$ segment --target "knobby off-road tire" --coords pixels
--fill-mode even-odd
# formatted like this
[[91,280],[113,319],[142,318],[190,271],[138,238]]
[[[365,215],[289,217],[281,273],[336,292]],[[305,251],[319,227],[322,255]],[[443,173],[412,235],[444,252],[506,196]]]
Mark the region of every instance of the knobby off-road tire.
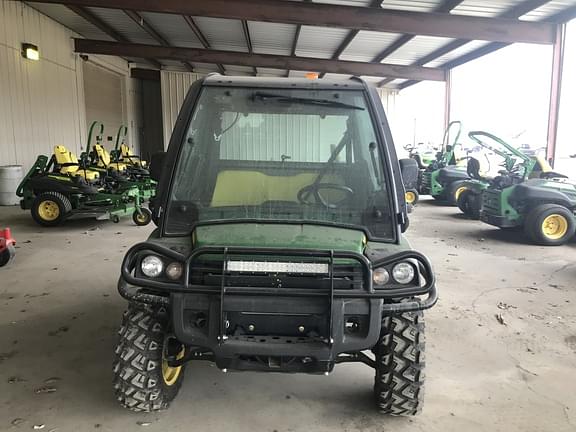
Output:
[[386,316],[383,320],[380,340],[374,349],[376,364],[376,370],[374,392],[380,413],[400,416],[416,415],[422,410],[423,396],[425,357],[425,329],[423,312],[419,312],[409,312],[398,315]]
[[117,399],[121,405],[131,410],[139,412],[149,412],[167,409],[172,400],[176,397],[182,384],[184,373],[184,365],[179,369],[176,377],[172,376],[172,381],[168,385],[165,380],[163,372],[163,349],[168,328],[169,319],[167,311],[163,308],[137,304],[130,304],[123,317],[122,324],[119,334],[120,338],[116,350],[116,357],[114,365],[114,386]]

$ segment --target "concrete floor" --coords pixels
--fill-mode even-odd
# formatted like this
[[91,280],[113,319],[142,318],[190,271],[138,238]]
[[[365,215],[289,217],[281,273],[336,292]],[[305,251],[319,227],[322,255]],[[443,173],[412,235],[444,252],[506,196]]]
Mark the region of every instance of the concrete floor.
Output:
[[[553,248],[527,245],[518,234],[499,231],[481,223],[462,219],[455,208],[440,207],[429,201],[421,203],[413,214],[409,236],[415,248],[429,255],[436,267],[441,295],[440,303],[427,314],[428,337],[426,406],[420,416],[411,419],[383,417],[374,413],[371,396],[373,372],[363,365],[340,365],[330,377],[318,376],[235,373],[225,374],[207,364],[190,364],[181,394],[167,413],[137,414],[121,409],[114,399],[111,383],[111,367],[116,331],[125,302],[115,293],[120,260],[128,246],[145,238],[153,227],[139,228],[126,219],[119,224],[75,220],[60,228],[44,229],[33,224],[29,214],[14,208],[0,208],[0,225],[10,225],[19,243],[15,261],[0,270],[0,430],[30,430],[36,425],[45,425],[44,431],[131,431],[144,429],[154,431],[367,431],[576,431],[576,244]],[[36,393],[44,387],[56,388],[54,393]],[[504,325],[496,319],[501,314]]]

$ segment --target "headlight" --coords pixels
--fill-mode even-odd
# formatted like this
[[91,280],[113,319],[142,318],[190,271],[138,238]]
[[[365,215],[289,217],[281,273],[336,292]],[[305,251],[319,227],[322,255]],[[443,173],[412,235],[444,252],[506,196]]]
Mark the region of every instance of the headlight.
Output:
[[383,286],[389,281],[390,277],[390,276],[387,270],[383,268],[378,268],[374,270],[373,275],[373,284],[380,287]]
[[178,280],[182,276],[183,268],[181,263],[177,262],[172,262],[166,267],[166,271],[165,272],[167,277],[172,280]]
[[144,258],[141,263],[141,270],[145,276],[153,278],[157,277],[161,275],[164,267],[162,260],[158,257],[154,255],[149,255]]
[[393,267],[392,272],[392,276],[395,281],[400,284],[408,284],[414,279],[415,275],[415,271],[414,266],[409,263],[405,262],[400,262]]

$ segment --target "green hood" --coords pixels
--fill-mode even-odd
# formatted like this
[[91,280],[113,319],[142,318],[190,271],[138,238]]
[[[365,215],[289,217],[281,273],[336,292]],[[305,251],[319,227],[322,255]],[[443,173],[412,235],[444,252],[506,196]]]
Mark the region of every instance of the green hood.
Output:
[[362,254],[366,243],[366,238],[363,232],[358,230],[315,225],[239,223],[197,226],[193,234],[194,247],[213,246],[283,248],[314,249],[329,249],[341,251],[352,251]]

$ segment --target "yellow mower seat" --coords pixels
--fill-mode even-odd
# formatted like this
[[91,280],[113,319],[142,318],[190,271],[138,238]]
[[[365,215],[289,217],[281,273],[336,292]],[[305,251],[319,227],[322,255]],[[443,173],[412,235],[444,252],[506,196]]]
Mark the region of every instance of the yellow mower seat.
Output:
[[54,153],[56,164],[60,166],[60,173],[66,175],[77,176],[81,176],[88,180],[94,180],[99,178],[99,173],[95,171],[81,169],[76,155],[69,151],[68,151],[66,147],[62,145],[58,145],[54,147]]
[[97,166],[103,168],[109,168],[115,171],[126,171],[127,165],[123,163],[119,162],[111,162],[111,157],[107,150],[100,144],[93,145],[96,152],[98,159]]
[[122,144],[120,147],[121,157],[122,160],[129,164],[140,167],[144,168],[147,166],[147,162],[142,160],[140,160],[139,156],[134,155],[130,154],[130,152],[129,148],[126,144]]

